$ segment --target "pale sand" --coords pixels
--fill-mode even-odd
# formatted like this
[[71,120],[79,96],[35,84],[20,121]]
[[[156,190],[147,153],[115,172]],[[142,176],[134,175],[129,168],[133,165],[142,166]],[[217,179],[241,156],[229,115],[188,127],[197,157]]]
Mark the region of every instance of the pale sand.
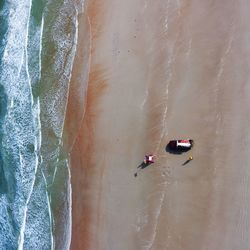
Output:
[[[74,102],[78,97],[77,87],[72,87],[66,129],[73,134],[81,124],[81,128],[71,153],[73,208],[72,249],[132,249],[246,249],[250,246],[248,205],[249,201],[249,134],[248,125],[250,104],[249,65],[249,38],[248,15],[250,8],[246,1],[219,1],[195,0],[191,1],[129,0],[124,1],[106,0],[93,0],[86,4],[85,20],[81,22],[82,27],[86,27],[86,37],[90,39],[91,48],[87,46],[91,55],[89,78],[84,74],[83,86],[88,81],[88,95],[83,103]],[[190,154],[172,155],[164,150],[169,139],[189,137],[195,140],[195,147],[190,153],[195,159],[183,167],[182,165]],[[150,152],[157,154],[156,163],[134,175],[145,154]],[[76,68],[72,83],[74,83],[81,70]],[[85,67],[88,67],[88,56],[82,55]],[[85,108],[83,121],[75,113],[77,109],[81,118]]]

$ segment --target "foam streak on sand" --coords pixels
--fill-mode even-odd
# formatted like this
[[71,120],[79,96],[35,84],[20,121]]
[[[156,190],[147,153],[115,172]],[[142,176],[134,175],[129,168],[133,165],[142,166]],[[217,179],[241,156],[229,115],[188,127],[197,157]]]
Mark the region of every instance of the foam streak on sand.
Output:
[[70,166],[67,160],[67,165],[69,174],[68,183],[68,191],[67,189],[68,195],[68,201],[69,207],[68,214],[69,218],[68,229],[67,238],[65,244],[65,249],[70,249],[71,240],[72,236],[72,194],[71,177]]
[[[34,103],[31,87],[31,82],[28,64],[28,34],[31,5],[31,0],[24,2],[12,2],[16,10],[10,10],[11,14],[8,17],[9,27],[9,31],[6,37],[6,43],[3,55],[1,69],[1,85],[4,86],[5,94],[10,101],[10,105],[6,109],[5,123],[2,129],[3,135],[2,154],[4,165],[10,164],[11,169],[5,169],[5,175],[9,191],[6,195],[8,200],[13,208],[12,215],[16,225],[10,225],[17,229],[11,236],[9,232],[2,236],[1,242],[2,246],[9,246],[17,244],[19,249],[23,249],[27,212],[28,206],[34,185],[38,163],[38,159],[37,150],[40,138],[39,137],[40,130],[39,121],[39,103]],[[9,239],[18,235],[18,244],[14,239],[10,244]],[[9,217],[3,215],[1,222],[5,224],[10,223],[3,220]],[[3,195],[0,199],[4,199]]]
[[166,189],[165,191],[166,185],[166,183],[163,188],[163,191],[161,193],[161,197],[157,200],[159,201],[159,205],[156,211],[154,221],[152,232],[152,235],[150,240],[148,240],[149,242],[149,244],[142,248],[148,249],[147,250],[152,248],[153,245],[155,241],[156,237],[158,224],[160,217],[161,212],[165,198],[166,194]]

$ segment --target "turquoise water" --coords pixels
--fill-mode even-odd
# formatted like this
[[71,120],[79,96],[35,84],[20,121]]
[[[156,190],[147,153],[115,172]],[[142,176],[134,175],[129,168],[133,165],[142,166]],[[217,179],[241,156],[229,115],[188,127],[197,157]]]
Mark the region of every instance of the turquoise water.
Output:
[[0,249],[68,249],[70,241],[71,225],[71,201],[70,174],[68,164],[67,154],[63,152],[62,136],[69,85],[77,41],[77,17],[82,8],[81,3],[76,4],[72,1],[54,0],[10,0],[6,1],[2,0],[0,4],[0,137],[1,146],[0,151]]

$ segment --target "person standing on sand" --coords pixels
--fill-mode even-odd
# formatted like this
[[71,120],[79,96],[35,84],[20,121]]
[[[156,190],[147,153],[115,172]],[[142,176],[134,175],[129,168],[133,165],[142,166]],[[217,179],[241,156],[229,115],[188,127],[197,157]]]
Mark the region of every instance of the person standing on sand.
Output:
[[[156,156],[152,154],[148,154],[150,155],[145,155],[143,162],[136,168],[140,168],[138,169],[141,170],[153,163],[155,162],[155,158]],[[138,173],[137,172],[133,175],[136,177],[137,177]]]
[[149,154],[150,155],[145,155],[144,162],[146,164],[150,164],[154,163],[155,155]]
[[183,166],[190,162],[192,159],[193,161],[193,156],[189,156],[189,158],[182,164]]

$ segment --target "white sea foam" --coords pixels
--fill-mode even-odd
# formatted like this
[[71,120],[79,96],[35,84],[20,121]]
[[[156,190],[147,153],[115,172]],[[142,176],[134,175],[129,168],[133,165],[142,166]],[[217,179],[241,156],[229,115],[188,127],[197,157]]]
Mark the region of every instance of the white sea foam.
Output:
[[[28,43],[28,34],[31,5],[31,0],[27,1],[10,1],[9,7],[8,26],[8,32],[6,36],[6,43],[3,54],[0,81],[4,88],[7,96],[10,101],[10,105],[8,106],[3,128],[3,158],[8,156],[9,170],[13,174],[5,174],[9,177],[8,182],[12,190],[15,190],[15,196],[11,198],[13,206],[12,216],[17,225],[10,225],[19,229],[18,243],[12,242],[13,245],[18,244],[18,249],[23,249],[25,228],[29,201],[33,191],[38,163],[38,156],[37,152],[40,142],[39,134],[41,127],[39,124],[39,102],[35,104],[33,99],[31,85],[28,63],[28,53],[27,49]],[[5,245],[5,239],[1,239],[0,245]],[[7,218],[3,213],[1,219]],[[12,236],[5,235],[6,239]]]
[[[76,13],[75,17],[74,21],[75,19],[75,25],[74,23],[75,29],[75,35],[73,41],[74,42],[73,45],[72,54],[70,64],[70,68],[69,83],[70,81],[72,76],[71,71],[72,73],[73,63],[73,62],[75,58],[77,48],[78,36],[78,28],[79,30],[78,24],[79,26],[78,19],[78,11],[76,7],[75,9]],[[63,116],[64,117],[62,129],[64,126],[66,114],[66,106],[68,102],[69,94],[69,88],[70,84],[68,84],[67,95],[66,101],[65,108]],[[63,129],[61,132],[61,136],[62,138]]]
[[[55,248],[54,247],[54,244],[53,231],[52,232],[53,226],[53,218],[51,210],[50,202],[50,198],[47,189],[46,191],[46,198],[48,209],[50,224],[50,232],[51,238],[50,236],[51,240],[51,249]],[[46,187],[48,186],[46,178],[42,170],[42,174],[44,182]]]
[[[46,155],[41,155],[40,151],[42,140],[41,132],[40,109],[40,100],[33,97],[32,92],[33,83],[37,80],[42,80],[42,58],[44,27],[44,15],[42,16],[40,27],[33,27],[33,23],[30,23],[31,0],[25,0],[17,1],[11,0],[9,5],[8,26],[8,32],[6,35],[6,44],[3,51],[0,80],[0,82],[4,87],[8,100],[8,106],[3,128],[3,157],[9,157],[8,168],[8,172],[5,173],[12,196],[10,194],[11,204],[11,216],[5,207],[10,205],[6,196],[0,197],[0,223],[9,225],[4,228],[6,234],[5,238],[1,238],[0,244],[0,248],[4,248],[5,244],[19,250],[36,245],[33,238],[43,234],[34,230],[44,231],[43,225],[47,225],[48,219],[50,223],[50,237],[39,239],[41,246],[54,246],[54,242],[52,230],[53,218],[50,203],[50,194],[44,190],[48,184],[45,173],[38,172],[39,164],[43,163],[46,164]],[[77,11],[69,8],[75,5],[65,2],[61,8],[60,13],[54,25],[54,41],[57,47],[58,51],[55,56],[55,79],[59,81],[58,88],[48,94],[45,98],[41,99],[41,105],[47,104],[44,111],[51,122],[49,127],[52,128],[58,138],[59,144],[62,133],[68,95],[68,87],[71,76],[73,62],[75,55],[78,37],[78,28]],[[65,243],[69,249],[70,242],[72,221],[70,216],[66,228],[68,236]],[[56,164],[60,151],[60,144],[48,157]],[[34,210],[37,206],[45,210],[41,211],[44,217],[48,213],[48,218],[44,218],[45,221],[39,218],[34,218],[35,214],[39,215],[39,212]],[[70,176],[68,182],[68,193],[69,217],[71,213],[71,195]],[[73,32],[69,34],[65,34],[65,25],[71,24]],[[33,57],[32,53],[36,53],[35,59],[37,64],[33,66],[29,60]],[[29,42],[29,26],[33,33],[34,37]],[[41,178],[35,188],[36,175],[40,175]],[[47,206],[41,206],[40,202],[44,201],[46,195]],[[54,182],[57,169],[54,170],[53,182]],[[7,220],[13,220],[14,226]],[[39,195],[43,195],[43,199],[39,199]],[[43,241],[51,241],[47,245]],[[40,181],[44,179],[44,186]],[[41,225],[39,229],[34,225]]]
[[[55,59],[54,66],[54,70],[53,74],[57,77],[60,84],[58,84],[57,88],[51,88],[49,93],[44,97],[44,103],[47,115],[49,126],[51,126],[57,138],[61,138],[62,137],[64,121],[66,110],[67,98],[68,100],[69,84],[76,50],[78,35],[78,29],[77,10],[72,4],[66,3],[59,10],[60,14],[57,19],[52,29],[53,39],[55,45],[58,52],[54,55]],[[71,24],[71,29],[66,32],[65,27]]]
[[150,239],[148,240],[148,244],[143,247],[146,249],[152,249],[152,247],[154,243],[156,236],[157,232],[157,228],[160,216],[160,215],[165,198],[166,192],[165,188],[166,184],[165,183],[163,190],[160,195],[159,201],[158,203],[160,204],[157,209],[155,213],[155,221],[151,224],[152,230],[152,235]]
[[41,79],[42,65],[41,59],[42,47],[42,39],[43,35],[44,23],[44,16],[42,16],[41,24],[40,29],[40,35],[39,50],[39,80]]
[[[72,4],[65,1],[59,10],[60,14],[57,19],[52,29],[53,41],[58,52],[54,56],[54,68],[53,73],[59,83],[55,89],[53,86],[43,99],[43,107],[45,108],[46,118],[48,121],[48,127],[52,129],[58,141],[58,147],[52,150],[54,151],[48,153],[51,155],[47,155],[45,161],[49,159],[55,161],[55,167],[52,171],[51,180],[45,185],[52,185],[56,180],[56,176],[59,170],[57,165],[60,164],[59,159],[60,149],[62,143],[60,138],[62,137],[63,130],[66,112],[66,106],[68,101],[69,83],[71,79],[71,74],[77,46],[78,36],[78,11]],[[66,237],[64,242],[64,246],[67,250],[70,246],[71,232],[71,228],[72,224],[71,219],[71,197],[70,170],[67,162],[66,164],[68,169],[69,179],[67,185],[68,189],[66,194],[67,196],[69,207],[67,207],[68,211],[68,215],[64,230]],[[52,223],[53,218],[50,210],[51,222]],[[65,30],[66,26],[71,28]],[[55,242],[51,243],[55,245]]]
[[[18,248],[19,250],[23,249],[24,240],[24,236],[26,223],[27,214],[28,206],[33,190],[35,182],[35,179],[39,163],[37,155],[36,156],[34,164],[34,170],[33,177],[31,180],[30,186],[30,190],[28,194],[28,196],[26,200],[23,213],[24,213],[23,221],[21,226],[19,240]],[[39,128],[38,133],[39,133],[37,137],[34,138],[36,138],[35,143],[35,148],[36,152],[39,148],[40,151],[40,146],[41,136],[40,123],[39,114],[40,116],[39,107],[40,109],[38,101],[37,107],[38,111],[35,113],[38,115],[37,120],[38,130]],[[21,164],[21,171],[23,166]],[[38,136],[38,141],[37,139]]]

